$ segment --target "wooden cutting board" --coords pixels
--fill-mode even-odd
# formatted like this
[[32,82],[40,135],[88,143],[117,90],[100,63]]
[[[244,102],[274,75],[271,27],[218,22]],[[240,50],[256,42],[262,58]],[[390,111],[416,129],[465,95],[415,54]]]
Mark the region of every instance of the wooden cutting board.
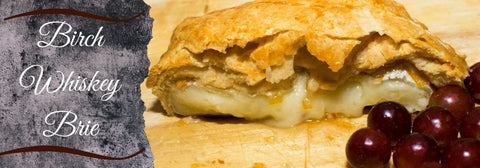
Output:
[[[325,167],[331,168],[340,167],[347,167],[344,148],[349,136],[356,130],[366,126],[366,116],[353,119],[338,119],[304,123],[292,128],[276,128],[256,123],[252,123],[236,119],[204,119],[184,118],[165,116],[162,108],[156,97],[142,84],[142,98],[147,109],[144,114],[146,126],[145,130],[155,158],[155,167],[163,168],[204,167],[233,167],[258,168],[267,167],[272,168]],[[431,32],[454,47],[458,53],[467,56],[467,61],[470,65],[480,60],[480,1],[472,0],[399,0],[413,17],[427,25]],[[185,17],[194,16],[200,16],[209,11],[235,6],[248,1],[249,0],[145,0],[152,8],[149,14],[154,18],[153,37],[148,47],[148,54],[152,65],[156,64],[168,45],[172,31]]]

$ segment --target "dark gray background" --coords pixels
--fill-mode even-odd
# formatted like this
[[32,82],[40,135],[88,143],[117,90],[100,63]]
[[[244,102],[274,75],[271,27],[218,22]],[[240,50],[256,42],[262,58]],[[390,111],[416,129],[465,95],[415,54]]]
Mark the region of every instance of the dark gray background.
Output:
[[[40,145],[51,145],[68,147],[103,155],[114,157],[122,157],[130,155],[145,147],[145,152],[126,160],[115,161],[98,159],[70,154],[51,152],[33,152],[0,156],[0,167],[153,167],[153,157],[144,130],[143,112],[145,108],[140,98],[140,85],[148,73],[147,45],[151,37],[152,20],[148,14],[150,7],[140,0],[32,0],[0,0],[0,95],[0,152],[6,151],[17,148]],[[45,75],[53,74],[57,71],[61,71],[67,74],[73,71],[84,77],[91,78],[95,71],[100,71],[98,79],[120,79],[123,86],[120,91],[115,94],[113,98],[107,101],[101,101],[100,97],[105,92],[58,92],[54,94],[48,94],[34,95],[33,90],[22,88],[18,80],[23,70],[34,64],[42,65],[47,71]],[[40,25],[50,21],[65,21],[72,25],[74,30],[95,34],[100,26],[104,27],[102,32],[106,43],[100,47],[85,47],[41,48],[37,47],[37,41],[42,39],[38,32]],[[85,122],[89,120],[100,125],[100,132],[96,137],[74,135],[67,137],[43,137],[42,130],[55,128],[45,124],[44,120],[47,114],[59,110],[69,110],[77,114],[80,120]],[[73,9],[108,17],[121,19],[132,17],[141,11],[146,10],[145,14],[134,20],[127,22],[109,22],[76,16],[62,15],[42,15],[22,17],[4,21],[3,19],[12,15],[35,10],[55,8]]]

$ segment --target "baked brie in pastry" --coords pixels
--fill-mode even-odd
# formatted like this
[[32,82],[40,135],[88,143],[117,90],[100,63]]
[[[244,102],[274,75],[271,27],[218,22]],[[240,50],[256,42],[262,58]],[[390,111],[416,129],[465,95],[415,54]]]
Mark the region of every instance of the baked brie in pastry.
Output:
[[212,12],[200,17],[187,18],[177,26],[171,39],[171,44],[158,63],[150,70],[147,85],[159,99],[167,114],[194,115],[230,115],[251,120],[260,120],[278,126],[291,126],[308,119],[321,119],[327,116],[337,116],[354,117],[362,115],[363,107],[383,101],[396,101],[405,106],[411,112],[425,108],[433,88],[453,83],[461,84],[467,73],[467,66],[464,57],[457,55],[451,47],[432,35],[423,24],[411,18],[402,5],[390,0],[258,0],[233,8]]

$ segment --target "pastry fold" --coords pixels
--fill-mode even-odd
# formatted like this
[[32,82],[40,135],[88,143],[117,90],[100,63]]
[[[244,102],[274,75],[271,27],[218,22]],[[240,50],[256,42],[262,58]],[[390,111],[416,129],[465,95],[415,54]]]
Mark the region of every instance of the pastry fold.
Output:
[[[372,104],[396,96],[394,95],[378,97],[363,86],[360,92],[349,91],[348,96],[367,96],[371,101],[358,103],[359,108],[351,109],[355,112],[341,112],[342,108],[334,110],[326,104],[333,103],[337,106],[351,106],[342,98],[317,99],[318,95],[335,94],[356,88],[368,83],[368,87],[379,88],[382,83],[395,82],[405,83],[413,93],[418,92],[417,99],[427,98],[431,92],[431,86],[437,87],[452,83],[461,84],[469,71],[463,56],[456,54],[453,48],[432,35],[423,24],[411,18],[402,5],[390,0],[259,0],[236,7],[212,12],[200,17],[191,17],[186,19],[176,27],[168,49],[157,64],[151,68],[146,87],[152,88],[168,114],[178,113],[185,115],[210,114],[232,115],[249,119],[265,119],[280,123],[294,113],[278,114],[287,106],[298,106],[307,112],[297,112],[296,120],[278,125],[291,125],[310,118],[321,118],[330,113],[337,113],[349,116],[359,116],[364,105]],[[252,102],[261,97],[265,100],[264,104],[253,105],[253,109],[246,108],[228,109],[229,103],[240,102],[252,98]],[[397,100],[414,111],[427,104],[414,100]],[[287,103],[287,97],[293,93],[303,95],[303,98]],[[182,94],[191,93],[197,97],[182,97]],[[395,92],[396,86],[392,86],[386,91]],[[195,104],[183,99],[194,99]],[[321,108],[316,108],[317,104],[323,104]],[[268,108],[280,104],[278,108]],[[223,99],[218,102],[211,99]]]

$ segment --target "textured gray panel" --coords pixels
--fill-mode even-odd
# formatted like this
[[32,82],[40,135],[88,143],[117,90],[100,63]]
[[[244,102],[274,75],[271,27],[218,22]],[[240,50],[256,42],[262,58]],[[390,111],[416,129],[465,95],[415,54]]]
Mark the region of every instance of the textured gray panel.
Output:
[[[84,0],[25,0],[19,1],[7,0],[0,0],[0,70],[0,152],[6,151],[17,148],[40,145],[50,145],[67,147],[112,157],[122,157],[130,155],[145,147],[145,152],[129,159],[113,161],[57,152],[32,152],[4,155],[0,157],[0,167],[153,167],[153,158],[144,130],[143,112],[145,108],[140,97],[140,86],[148,72],[147,44],[151,38],[152,20],[148,14],[150,7],[142,1],[136,0],[104,0],[100,1]],[[119,79],[122,86],[108,101],[102,101],[101,96],[107,92],[100,91],[61,91],[50,94],[44,93],[35,96],[33,87],[25,88],[20,85],[19,79],[22,72],[32,65],[41,65],[44,69],[44,78],[52,76],[52,83],[58,84],[61,78],[56,71],[61,71],[68,76],[70,72],[74,71],[73,77],[87,78],[91,79],[95,72],[99,71],[96,79]],[[103,26],[102,34],[105,41],[104,45],[92,47],[69,46],[58,48],[49,47],[41,48],[36,45],[39,40],[48,40],[39,34],[39,27],[50,21],[64,21],[70,24],[74,30],[81,31],[86,34],[96,34],[98,29]],[[96,123],[100,125],[99,132],[97,136],[81,136],[76,134],[68,137],[61,137],[57,136],[45,137],[42,133],[46,130],[54,130],[57,125],[47,125],[44,119],[50,112],[63,110],[71,111],[79,116],[77,121]],[[111,22],[76,16],[59,14],[55,15],[39,15],[22,17],[4,21],[3,18],[28,11],[55,8],[73,9],[107,17],[120,19],[132,17],[145,9],[145,14],[129,22]],[[40,69],[36,68],[25,74],[38,76]],[[63,117],[59,115],[52,115],[50,119],[59,122]],[[55,31],[54,27],[50,26],[44,30]],[[61,131],[69,133],[68,127]],[[32,81],[28,77],[25,81]]]

